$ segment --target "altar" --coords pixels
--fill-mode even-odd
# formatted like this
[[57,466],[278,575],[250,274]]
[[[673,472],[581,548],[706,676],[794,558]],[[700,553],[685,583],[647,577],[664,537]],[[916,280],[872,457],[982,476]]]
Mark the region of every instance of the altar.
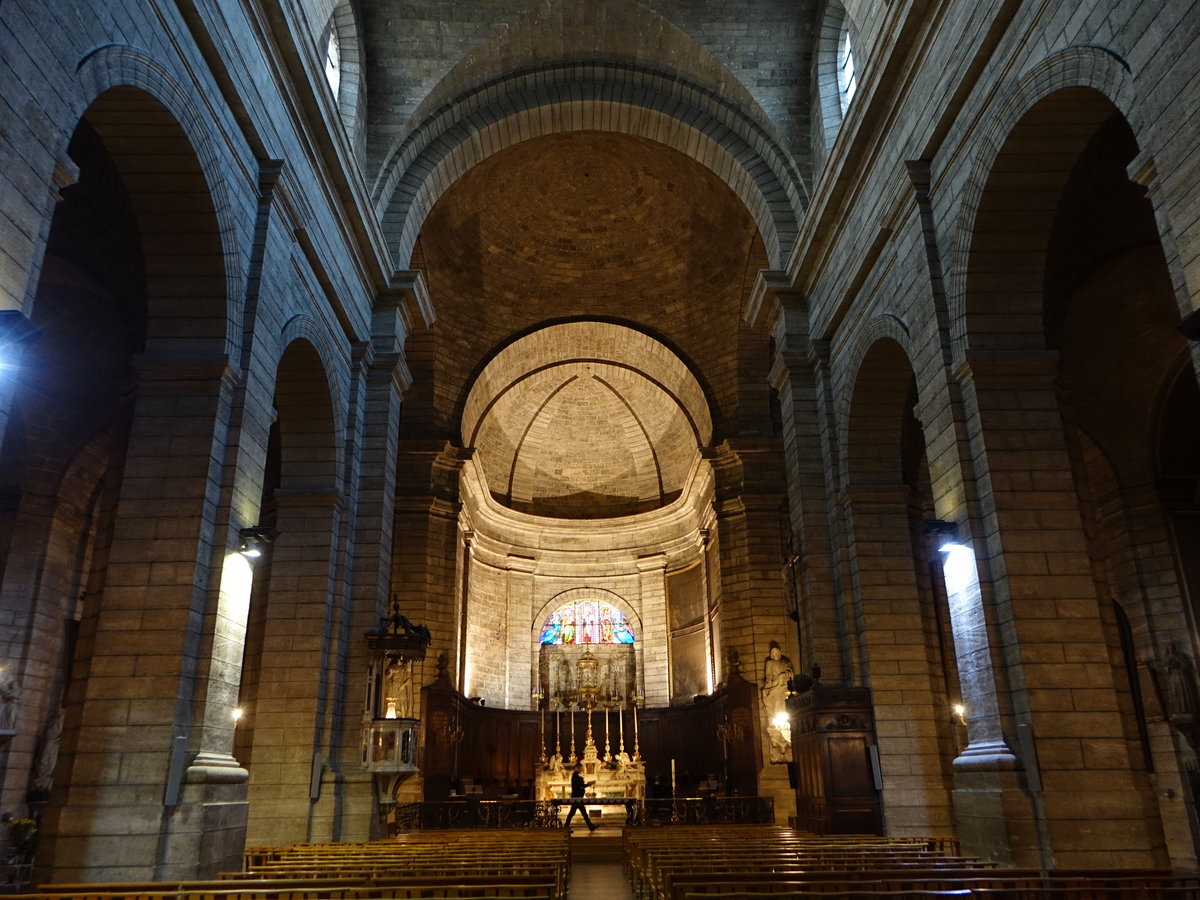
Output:
[[[585,797],[591,799],[631,799],[640,803],[645,800],[646,779],[645,764],[640,758],[634,759],[624,752],[612,753],[606,758],[600,757],[590,736],[578,761],[582,764],[584,781],[594,782],[585,793]],[[536,774],[536,798],[543,800],[570,800],[571,772],[574,763],[570,760],[564,761],[560,753],[555,753]]]
[[[540,732],[541,754],[535,780],[535,797],[540,800],[569,800],[571,796],[571,773],[576,763],[582,764],[584,780],[590,784],[584,798],[608,802],[631,801],[640,807],[646,795],[646,766],[640,754],[637,731],[637,702],[632,706],[633,754],[626,753],[624,721],[625,711],[620,695],[610,691],[602,692],[597,688],[599,663],[589,647],[585,647],[576,665],[566,672],[573,676],[577,688],[563,687],[551,681],[546,692],[538,692],[536,699],[540,702],[548,693],[557,708],[554,721],[554,754],[546,756],[546,731],[544,710],[541,719]],[[600,715],[597,706],[603,707],[604,751],[602,755],[593,734],[593,715]],[[582,752],[577,754],[575,719],[577,712],[585,717],[586,727]],[[562,729],[558,711],[567,708],[570,724],[570,741],[565,743],[566,732]],[[619,731],[615,751],[609,721],[610,713],[615,711]],[[634,808],[626,806],[631,817]]]

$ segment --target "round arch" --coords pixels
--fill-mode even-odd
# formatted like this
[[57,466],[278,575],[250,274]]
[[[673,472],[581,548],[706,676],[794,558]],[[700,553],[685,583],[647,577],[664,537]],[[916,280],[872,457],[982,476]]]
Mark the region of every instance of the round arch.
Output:
[[807,194],[794,165],[765,128],[711,91],[640,67],[598,63],[587,66],[591,78],[580,81],[578,66],[564,65],[537,69],[536,73],[515,73],[468,93],[423,123],[389,158],[375,192],[376,207],[382,218],[388,243],[396,250],[397,265],[407,266],[424,220],[442,194],[466,171],[496,153],[530,138],[573,131],[609,131],[642,137],[667,145],[706,166],[729,186],[744,204],[757,225],[773,266],[783,268],[795,242]]
[[317,346],[305,338],[298,338],[288,344],[279,362],[274,393],[280,434],[281,487],[290,490],[336,489],[339,482],[340,443],[337,439],[335,412],[341,406],[334,402],[326,367]]
[[[953,358],[961,362],[970,350],[1006,349],[1043,350],[1040,301],[1046,244],[1054,216],[1054,204],[1046,201],[1062,192],[1077,157],[1099,126],[1116,111],[1124,117],[1137,137],[1141,131],[1135,93],[1127,62],[1101,47],[1071,47],[1044,60],[1024,74],[999,108],[986,118],[958,216],[947,279]],[[1031,184],[1029,155],[1022,149],[1029,140],[1037,141],[1037,179]],[[986,324],[1003,311],[1002,321],[1021,322],[1019,329],[1001,333]],[[1002,290],[994,285],[998,276],[1007,280]],[[969,327],[969,318],[982,327]]]
[[[195,103],[162,64],[134,48],[122,45],[107,45],[88,54],[77,67],[80,91],[75,121],[86,120],[104,142],[126,186],[139,227],[145,259],[149,317],[146,352],[233,356],[241,342],[241,258],[233,208],[216,143]],[[154,158],[171,160],[172,168],[144,167],[145,134],[156,135]],[[166,178],[177,202],[164,207],[160,200]],[[56,157],[66,158],[65,143]],[[66,129],[64,142],[75,129]]]
[[[838,393],[838,437],[843,483],[853,485],[863,472],[854,468],[856,453],[850,443],[857,437],[851,433],[862,421],[863,389],[872,395],[866,401],[873,410],[882,404],[897,410],[895,403],[903,401],[908,392],[909,381],[915,379],[910,333],[902,320],[890,313],[874,317],[856,334],[854,343],[848,352]],[[872,449],[877,451],[900,447],[897,439]]]
[[606,603],[623,614],[627,622],[631,623],[636,644],[641,641],[642,627],[641,615],[620,595],[608,589],[592,587],[572,587],[559,592],[550,597],[535,613],[531,625],[532,642],[538,644],[542,629],[551,613],[568,603],[586,600],[592,600]]

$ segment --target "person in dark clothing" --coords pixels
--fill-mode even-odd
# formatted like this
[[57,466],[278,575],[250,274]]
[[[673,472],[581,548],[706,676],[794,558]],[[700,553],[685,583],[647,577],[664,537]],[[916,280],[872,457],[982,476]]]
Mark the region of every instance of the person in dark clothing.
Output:
[[571,804],[566,820],[566,826],[570,827],[571,821],[576,812],[581,812],[584,820],[588,826],[589,831],[594,831],[597,826],[591,821],[583,799],[587,787],[592,786],[595,782],[585,782],[582,774],[583,768],[582,763],[578,763],[574,766],[571,778]]

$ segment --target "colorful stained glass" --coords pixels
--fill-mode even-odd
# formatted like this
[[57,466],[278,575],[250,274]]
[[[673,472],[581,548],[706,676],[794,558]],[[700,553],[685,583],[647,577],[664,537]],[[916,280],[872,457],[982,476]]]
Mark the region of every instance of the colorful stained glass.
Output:
[[623,614],[609,604],[592,600],[582,600],[577,602],[565,604],[552,612],[546,620],[540,638],[541,644],[632,644],[635,639]]

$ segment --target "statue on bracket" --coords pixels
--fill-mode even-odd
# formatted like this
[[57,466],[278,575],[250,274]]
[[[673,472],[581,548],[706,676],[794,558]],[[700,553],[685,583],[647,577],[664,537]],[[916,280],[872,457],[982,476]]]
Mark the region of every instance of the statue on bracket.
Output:
[[791,730],[786,703],[789,692],[789,683],[794,674],[790,659],[782,651],[777,641],[771,641],[768,654],[764,662],[763,677],[761,692],[763,709],[766,716],[770,741],[770,762],[783,763],[791,759]]
[[769,652],[764,663],[764,673],[762,685],[762,693],[764,710],[769,721],[774,721],[781,713],[786,715],[786,700],[788,693],[788,683],[794,674],[790,658],[783,654],[778,641],[771,641]]

